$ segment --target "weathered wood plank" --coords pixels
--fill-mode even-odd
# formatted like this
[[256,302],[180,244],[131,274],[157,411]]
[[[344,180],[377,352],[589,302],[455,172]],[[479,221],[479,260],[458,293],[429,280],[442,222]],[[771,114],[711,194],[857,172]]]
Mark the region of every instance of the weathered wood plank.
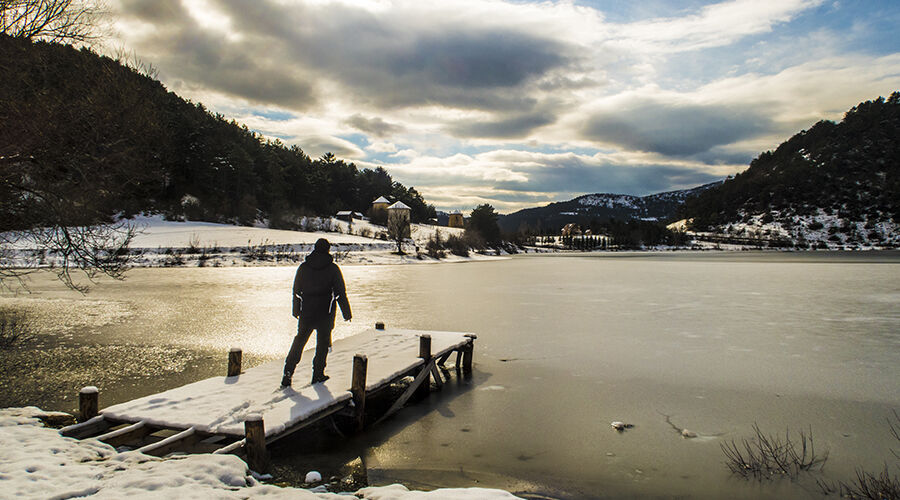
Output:
[[153,432],[155,429],[148,425],[143,421],[141,421],[116,430],[110,431],[95,438],[112,446],[117,447],[129,442],[138,440]]
[[59,430],[61,435],[78,439],[82,439],[104,432],[114,425],[106,419],[103,415],[98,415],[86,421],[65,427]]
[[220,448],[212,452],[214,454],[233,454],[240,453],[243,449],[246,443],[246,439],[241,439],[230,444]]
[[432,359],[423,367],[412,383],[406,390],[378,421],[375,423],[377,424],[383,421],[394,413],[400,410],[421,385],[427,380],[431,370],[431,368],[434,364],[434,360]]
[[189,428],[158,442],[147,445],[138,449],[137,451],[146,454],[157,456],[163,456],[178,449],[187,449],[191,445],[198,440],[198,435],[194,427]]

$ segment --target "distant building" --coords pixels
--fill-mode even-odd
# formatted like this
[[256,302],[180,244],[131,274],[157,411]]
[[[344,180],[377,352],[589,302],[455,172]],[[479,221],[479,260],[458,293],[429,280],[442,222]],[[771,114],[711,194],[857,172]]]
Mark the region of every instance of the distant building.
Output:
[[381,196],[372,202],[372,207],[370,208],[374,211],[381,210],[386,210],[392,202],[383,196]]
[[457,210],[449,214],[448,227],[460,228],[464,228],[464,218],[461,212]]
[[338,219],[346,221],[351,227],[354,220],[365,220],[365,217],[360,212],[348,211],[338,211],[336,215]]
[[564,226],[561,231],[561,236],[572,236],[581,235],[582,231],[578,225],[574,223],[569,223]]
[[405,220],[407,224],[409,223],[411,210],[409,206],[398,200],[397,202],[387,207],[388,215],[388,219],[401,218]]

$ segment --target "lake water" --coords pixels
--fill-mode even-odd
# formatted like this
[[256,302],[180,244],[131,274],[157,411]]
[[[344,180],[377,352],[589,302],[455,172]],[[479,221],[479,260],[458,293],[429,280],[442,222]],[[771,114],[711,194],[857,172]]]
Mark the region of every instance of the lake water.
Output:
[[[786,498],[820,498],[815,479],[850,481],[857,466],[877,472],[900,446],[890,435],[888,421],[900,407],[900,256],[896,253],[831,254],[731,253],[517,255],[513,259],[455,264],[343,267],[355,320],[338,326],[335,336],[350,335],[380,320],[395,327],[477,332],[474,378],[455,383],[360,436],[289,442],[275,447],[276,473],[288,477],[315,468],[334,474],[350,463],[365,470],[371,484],[401,482],[415,487],[484,486],[558,498]],[[102,282],[85,296],[66,290],[46,275],[33,278],[30,294],[3,294],[0,305],[25,310],[42,332],[30,350],[1,354],[0,406],[35,404],[51,409],[73,410],[79,386],[99,385],[105,406],[223,372],[228,347],[241,345],[247,365],[284,357],[295,329],[288,298],[294,268],[133,269],[125,282]],[[750,483],[729,474],[720,444],[753,436],[753,424],[769,435],[811,430],[817,451],[830,453],[824,471],[799,478]],[[635,426],[620,434],[609,426],[616,419]],[[698,438],[683,439],[677,428],[698,432]]]

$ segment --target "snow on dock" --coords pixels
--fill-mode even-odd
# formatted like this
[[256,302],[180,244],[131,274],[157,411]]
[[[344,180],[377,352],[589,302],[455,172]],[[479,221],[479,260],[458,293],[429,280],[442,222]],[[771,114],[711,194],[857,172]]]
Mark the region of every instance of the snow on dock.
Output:
[[443,367],[452,354],[456,353],[456,372],[471,374],[475,335],[455,332],[432,332],[396,329],[385,330],[381,322],[374,329],[334,342],[326,370],[330,380],[313,385],[306,382],[311,376],[312,350],[306,351],[294,374],[294,387],[280,388],[283,362],[275,361],[240,372],[240,349],[229,352],[227,376],[211,378],[98,410],[98,388],[86,386],[79,395],[80,423],[60,429],[62,435],[82,439],[93,437],[110,445],[135,449],[143,453],[162,456],[172,452],[244,454],[253,470],[263,472],[268,466],[266,445],[310,424],[339,412],[353,420],[356,431],[362,430],[366,420],[366,400],[368,396],[405,377],[413,376],[413,381],[376,423],[400,410],[412,395],[426,395],[431,389],[432,381],[439,389],[450,375]]
[[372,392],[422,365],[426,361],[419,357],[419,335],[426,334],[431,336],[433,355],[437,357],[466,345],[471,340],[462,333],[371,329],[360,334],[334,342],[326,370],[331,379],[323,383],[310,385],[313,350],[305,352],[295,372],[293,388],[279,389],[283,366],[283,361],[273,361],[250,369],[235,377],[214,377],[110,407],[101,411],[101,415],[118,421],[139,422],[165,427],[186,429],[192,427],[198,431],[219,434],[244,435],[244,421],[251,415],[258,414],[264,417],[267,438],[281,434],[296,424],[322,411],[348,401],[351,397],[352,368],[354,354],[364,354],[368,360],[366,392]]

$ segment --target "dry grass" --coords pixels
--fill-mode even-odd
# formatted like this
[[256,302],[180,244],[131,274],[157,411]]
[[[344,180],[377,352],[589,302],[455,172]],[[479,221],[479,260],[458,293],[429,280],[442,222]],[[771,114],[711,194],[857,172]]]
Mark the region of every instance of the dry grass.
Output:
[[720,444],[727,459],[726,464],[733,473],[747,479],[763,480],[781,476],[795,479],[803,472],[822,468],[828,457],[827,451],[821,456],[816,454],[812,433],[800,431],[796,441],[787,430],[783,438],[774,434],[766,435],[754,424],[755,437]]

